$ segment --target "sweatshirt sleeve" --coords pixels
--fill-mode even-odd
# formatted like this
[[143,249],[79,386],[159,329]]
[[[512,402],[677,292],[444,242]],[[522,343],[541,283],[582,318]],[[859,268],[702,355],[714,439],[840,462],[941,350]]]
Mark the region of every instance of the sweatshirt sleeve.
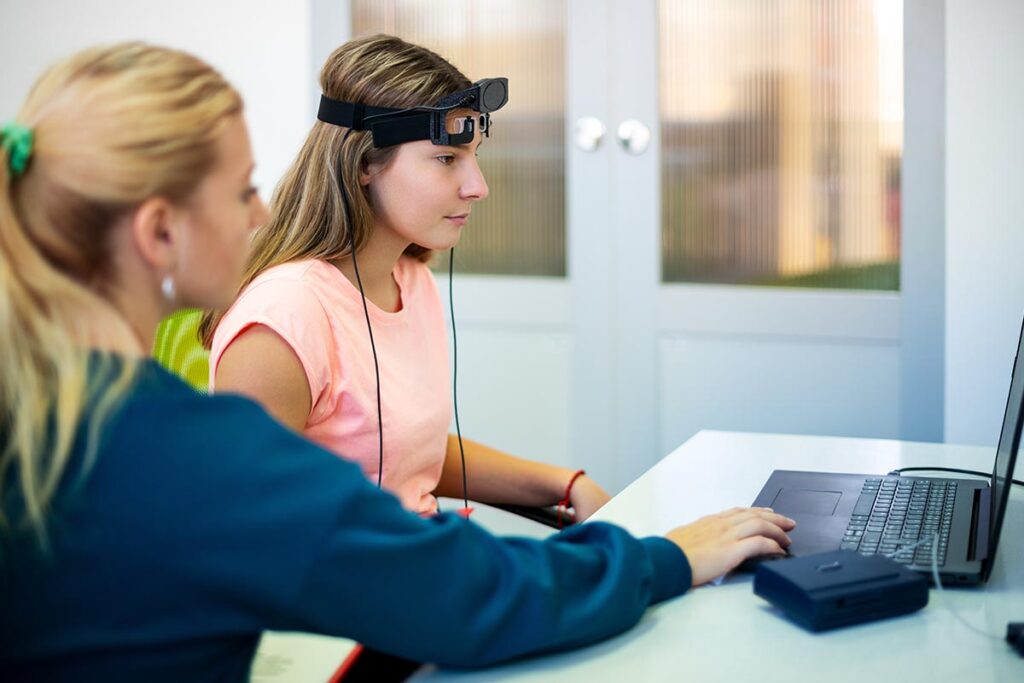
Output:
[[[124,455],[103,459],[92,480],[107,471],[112,485],[96,498],[115,500],[110,515],[125,510],[118,532],[140,556],[131,562],[176,598],[157,611],[168,629],[191,633],[200,624],[203,633],[217,635],[264,630],[301,631],[351,638],[383,652],[450,667],[478,667],[526,655],[581,646],[620,633],[635,624],[650,604],[684,593],[692,581],[686,555],[662,537],[637,539],[619,527],[599,522],[578,525],[544,540],[494,536],[473,522],[451,513],[425,519],[404,510],[396,497],[370,484],[358,468],[279,425],[247,399],[230,396],[197,397],[190,395],[129,410],[112,450]],[[145,457],[139,457],[138,443],[153,444]]]
[[543,541],[521,538],[497,538],[472,522],[450,513],[426,520],[409,514],[391,497],[366,484],[346,497],[325,536],[294,603],[299,621],[291,627],[353,638],[378,650],[417,660],[453,667],[477,667],[530,654],[578,647],[615,635],[633,626],[650,604],[684,593],[691,584],[691,571],[685,555],[671,542],[657,537],[638,539],[610,523],[589,523],[572,528]]

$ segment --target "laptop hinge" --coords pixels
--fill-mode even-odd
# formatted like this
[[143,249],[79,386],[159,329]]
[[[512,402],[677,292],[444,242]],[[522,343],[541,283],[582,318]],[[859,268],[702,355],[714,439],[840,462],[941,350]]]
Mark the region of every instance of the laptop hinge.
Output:
[[987,558],[990,532],[991,500],[991,490],[988,486],[974,491],[968,551],[968,561],[982,561]]

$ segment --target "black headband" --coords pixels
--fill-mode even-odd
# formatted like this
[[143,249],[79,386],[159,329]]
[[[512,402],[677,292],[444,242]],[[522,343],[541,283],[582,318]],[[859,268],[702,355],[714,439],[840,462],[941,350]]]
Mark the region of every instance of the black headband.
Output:
[[507,101],[507,78],[482,79],[468,89],[446,96],[435,106],[423,106],[401,109],[377,107],[331,99],[322,94],[317,117],[320,121],[357,130],[371,130],[374,146],[380,148],[429,138],[435,145],[466,145],[474,139],[475,124],[473,117],[466,117],[461,131],[449,132],[446,125],[447,114],[453,110],[467,108],[480,113],[479,124],[483,135],[489,135],[490,112],[500,109]]

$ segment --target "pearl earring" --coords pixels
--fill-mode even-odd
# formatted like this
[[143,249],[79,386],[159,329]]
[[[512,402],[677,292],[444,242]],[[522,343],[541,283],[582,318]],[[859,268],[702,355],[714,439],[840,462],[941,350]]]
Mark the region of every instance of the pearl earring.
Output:
[[161,283],[161,290],[165,300],[169,303],[174,303],[176,295],[176,290],[174,280],[172,275],[168,274],[163,279]]

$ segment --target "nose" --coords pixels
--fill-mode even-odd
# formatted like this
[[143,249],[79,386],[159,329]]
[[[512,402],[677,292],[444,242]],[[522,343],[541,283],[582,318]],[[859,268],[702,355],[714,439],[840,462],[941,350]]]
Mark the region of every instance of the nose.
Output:
[[489,189],[475,156],[467,168],[467,174],[460,188],[460,197],[465,200],[472,201],[478,201],[486,198],[489,193]]

